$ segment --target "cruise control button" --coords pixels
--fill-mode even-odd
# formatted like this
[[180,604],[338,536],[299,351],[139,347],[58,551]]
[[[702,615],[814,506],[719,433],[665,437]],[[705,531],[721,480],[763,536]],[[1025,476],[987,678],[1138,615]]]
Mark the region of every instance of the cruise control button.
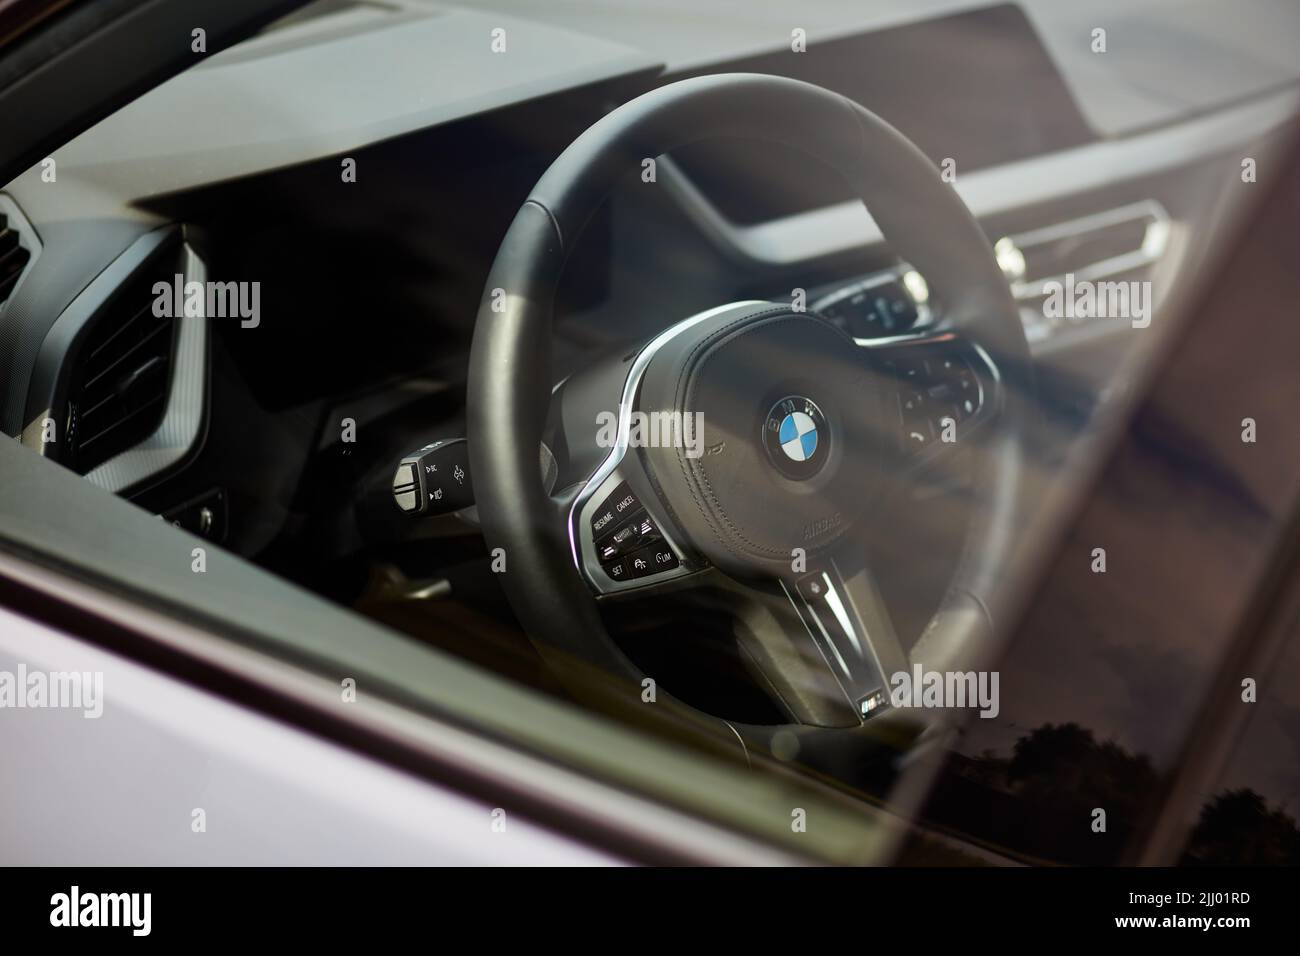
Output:
[[634,523],[625,526],[616,531],[611,539],[612,546],[617,550],[622,550],[628,548],[633,541],[637,540],[639,536],[637,527]]
[[647,549],[651,555],[652,561],[656,571],[666,571],[677,567],[679,563],[676,554],[667,545],[661,544]]
[[638,498],[630,490],[629,485],[625,482],[618,486],[607,500],[606,504],[611,506],[616,516],[620,517],[639,509],[640,505]]
[[602,567],[605,572],[612,580],[619,581],[629,579],[629,575],[627,562],[623,560],[616,560],[609,563],[603,563]]
[[679,563],[675,553],[665,544],[660,544],[641,549],[627,558],[632,578],[638,578],[643,577],[678,567]]
[[607,496],[591,519],[593,538],[599,538],[613,527],[615,523],[641,509],[639,499],[630,489],[627,482],[622,482]]
[[593,535],[598,535],[612,525],[616,517],[611,508],[603,508],[592,518],[592,527]]

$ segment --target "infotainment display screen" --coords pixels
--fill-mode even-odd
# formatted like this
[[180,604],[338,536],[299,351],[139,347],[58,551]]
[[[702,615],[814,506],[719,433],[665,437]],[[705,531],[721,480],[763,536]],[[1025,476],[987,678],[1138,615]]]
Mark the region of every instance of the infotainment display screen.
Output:
[[[1091,142],[1095,137],[1025,14],[1014,4],[1005,4],[819,43],[811,36],[805,53],[785,50],[717,65],[701,72],[756,72],[782,75],[827,87],[855,100],[893,123],[937,163],[953,158],[957,174]],[[673,158],[721,211],[735,223],[750,224],[850,199],[844,181],[808,169],[808,158],[792,148],[711,139],[673,153]],[[666,76],[665,83],[690,74]]]

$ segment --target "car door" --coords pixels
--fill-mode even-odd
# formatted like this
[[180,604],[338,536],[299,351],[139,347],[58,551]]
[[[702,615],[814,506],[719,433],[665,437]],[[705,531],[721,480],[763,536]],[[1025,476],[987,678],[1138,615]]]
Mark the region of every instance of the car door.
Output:
[[[617,734],[601,743],[589,735],[586,721],[449,659],[432,658],[396,633],[368,625],[240,560],[113,496],[9,441],[0,443],[0,666],[6,706],[0,732],[9,760],[0,849],[4,863],[362,863],[613,862],[621,859],[746,861],[789,860],[792,853],[631,795],[628,780],[613,787],[556,760],[553,745],[570,741],[605,765],[612,754],[643,775],[694,779],[695,799],[716,803],[736,770],[724,767],[722,778],[674,772]],[[22,3],[6,7],[0,61],[0,165],[6,179],[142,91],[252,32],[300,3],[111,0],[100,4]],[[433,735],[433,717],[477,700],[496,731],[461,714]],[[297,650],[266,650],[288,634],[304,640]],[[4,351],[7,364],[27,346],[19,341]],[[5,374],[6,387],[23,388],[27,379]],[[548,726],[547,715],[578,724]],[[784,827],[785,806],[770,817]],[[412,691],[427,702],[412,710]]]

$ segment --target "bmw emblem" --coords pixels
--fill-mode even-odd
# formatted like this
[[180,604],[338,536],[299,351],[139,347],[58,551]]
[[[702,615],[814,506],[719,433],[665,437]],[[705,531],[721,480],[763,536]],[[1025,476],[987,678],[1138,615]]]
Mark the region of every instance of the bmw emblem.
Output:
[[826,419],[821,410],[813,401],[801,396],[788,396],[775,403],[767,414],[763,430],[764,445],[773,464],[787,477],[798,480],[808,478],[817,473],[825,462],[829,451],[830,437]]

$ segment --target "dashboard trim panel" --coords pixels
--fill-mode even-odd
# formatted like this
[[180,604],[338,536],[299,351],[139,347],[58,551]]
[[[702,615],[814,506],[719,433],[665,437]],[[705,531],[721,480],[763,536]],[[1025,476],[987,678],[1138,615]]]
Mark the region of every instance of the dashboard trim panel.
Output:
[[[1293,122],[1298,101],[1296,91],[1289,89],[1251,103],[1117,140],[1108,140],[960,175],[954,186],[975,217],[981,220],[1013,210],[1084,193],[1192,163],[1269,134]],[[751,267],[790,267],[884,242],[883,233],[856,199],[753,225],[739,225],[728,219],[669,156],[658,158],[661,181],[699,230],[722,252]]]
[[[93,468],[84,476],[88,481],[113,493],[121,493],[175,466],[192,452],[202,434],[207,402],[208,364],[208,320],[206,316],[177,316],[176,343],[166,405],[159,427],[143,441]],[[159,254],[165,254],[174,230],[164,229],[142,236],[70,304],[51,329],[41,349],[42,366],[57,372],[63,368],[69,342],[98,314],[120,286],[130,281]],[[22,444],[44,456],[49,450],[42,440],[42,421],[57,414],[58,401],[54,396],[54,382],[49,385],[43,408],[31,416],[21,435]],[[180,243],[177,266],[185,282],[207,282],[206,264],[188,244]]]

